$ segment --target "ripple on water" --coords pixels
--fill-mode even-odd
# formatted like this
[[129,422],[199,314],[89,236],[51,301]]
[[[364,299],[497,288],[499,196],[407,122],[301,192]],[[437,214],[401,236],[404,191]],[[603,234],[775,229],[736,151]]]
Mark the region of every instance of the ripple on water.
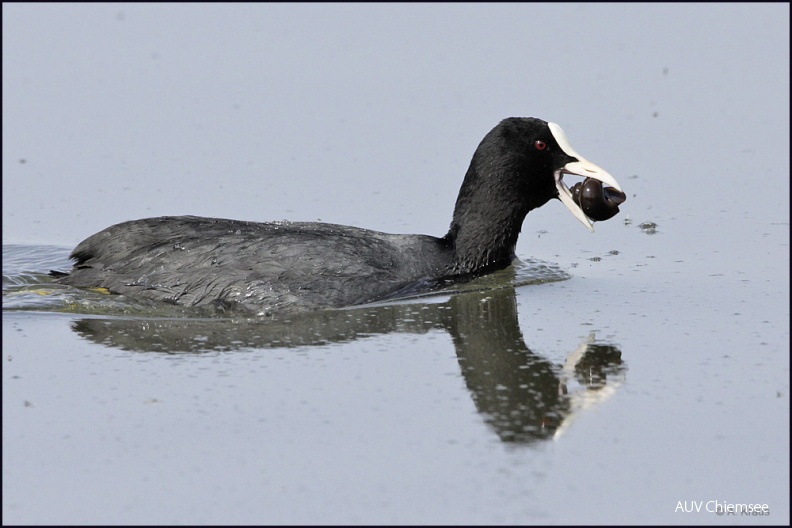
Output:
[[[50,270],[65,271],[71,266],[68,257],[71,249],[54,246],[17,245],[3,245],[3,310],[24,311],[45,311],[65,313],[162,317],[226,317],[235,315],[215,307],[187,308],[159,303],[136,300],[122,296],[105,294],[99,291],[82,290],[54,283],[49,274]],[[449,281],[444,284],[428,287],[419,284],[408,294],[398,296],[398,300],[421,299],[432,296],[464,293],[540,284],[567,280],[571,276],[553,263],[536,259],[516,260],[506,269],[472,280],[460,282]]]

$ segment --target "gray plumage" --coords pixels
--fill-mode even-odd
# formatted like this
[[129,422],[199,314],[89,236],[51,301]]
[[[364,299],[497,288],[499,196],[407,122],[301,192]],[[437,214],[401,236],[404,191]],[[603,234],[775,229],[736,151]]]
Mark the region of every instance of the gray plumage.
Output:
[[349,306],[425,291],[450,280],[462,280],[504,268],[511,262],[522,223],[528,212],[557,197],[590,229],[592,218],[572,200],[572,194],[561,179],[563,174],[580,174],[595,183],[587,187],[587,208],[593,211],[598,204],[614,215],[623,193],[619,190],[601,188],[600,181],[619,186],[605,171],[575,153],[559,126],[534,118],[511,118],[503,120],[482,140],[474,154],[457,198],[450,229],[444,237],[388,234],[354,227],[319,223],[262,223],[188,216],[148,218],[114,225],[84,240],[70,255],[76,261],[71,272],[57,281],[82,288],[101,288],[135,298],[162,301],[189,307],[215,303],[239,305],[259,313],[290,312]]

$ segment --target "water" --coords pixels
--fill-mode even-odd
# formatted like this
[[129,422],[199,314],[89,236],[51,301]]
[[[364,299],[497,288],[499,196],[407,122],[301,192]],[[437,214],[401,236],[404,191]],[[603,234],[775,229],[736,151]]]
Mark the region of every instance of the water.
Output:
[[[4,414],[6,478],[27,484],[6,493],[6,514],[46,523],[62,518],[133,522],[331,522],[571,522],[584,517],[603,521],[618,513],[628,519],[675,519],[678,500],[767,501],[776,520],[785,502],[786,417],[788,412],[786,289],[773,287],[758,267],[750,277],[727,265],[718,273],[698,275],[663,242],[672,220],[653,234],[630,222],[612,225],[610,250],[598,255],[579,254],[566,270],[533,260],[457,291],[419,299],[270,320],[145,313],[147,307],[113,296],[52,287],[46,271],[64,268],[68,249],[45,246],[4,246]],[[35,505],[56,495],[59,508],[47,509]],[[613,492],[623,498],[615,505],[602,507]],[[564,505],[571,494],[579,500],[572,511]],[[543,279],[529,280],[534,265]]]
[[[788,5],[510,5],[182,7],[3,4],[3,522],[13,524],[332,524],[363,523],[556,524],[789,524],[789,9]],[[523,265],[440,295],[264,321],[223,314],[186,312],[53,285],[46,273],[68,267],[67,254],[79,240],[116,222],[148,216],[194,214],[251,220],[317,220],[395,232],[445,234],[462,176],[477,142],[500,118],[529,114],[561,123],[577,151],[615,175],[629,197],[620,215],[588,232],[556,201],[528,215],[516,251]],[[716,505],[767,504],[767,515],[717,515]]]

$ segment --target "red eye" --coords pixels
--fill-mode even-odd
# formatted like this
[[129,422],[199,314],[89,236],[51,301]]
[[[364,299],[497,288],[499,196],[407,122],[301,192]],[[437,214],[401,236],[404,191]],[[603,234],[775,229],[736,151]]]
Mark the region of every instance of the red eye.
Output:
[[546,149],[547,148],[547,144],[544,141],[540,140],[536,140],[534,144],[536,149],[541,151]]

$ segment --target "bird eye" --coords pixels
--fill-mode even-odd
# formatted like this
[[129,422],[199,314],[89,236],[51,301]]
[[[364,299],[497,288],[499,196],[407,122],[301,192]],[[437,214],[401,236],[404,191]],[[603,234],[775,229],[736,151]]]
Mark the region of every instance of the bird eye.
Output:
[[544,141],[540,140],[536,140],[534,144],[536,149],[541,151],[546,149],[547,148],[547,144]]

